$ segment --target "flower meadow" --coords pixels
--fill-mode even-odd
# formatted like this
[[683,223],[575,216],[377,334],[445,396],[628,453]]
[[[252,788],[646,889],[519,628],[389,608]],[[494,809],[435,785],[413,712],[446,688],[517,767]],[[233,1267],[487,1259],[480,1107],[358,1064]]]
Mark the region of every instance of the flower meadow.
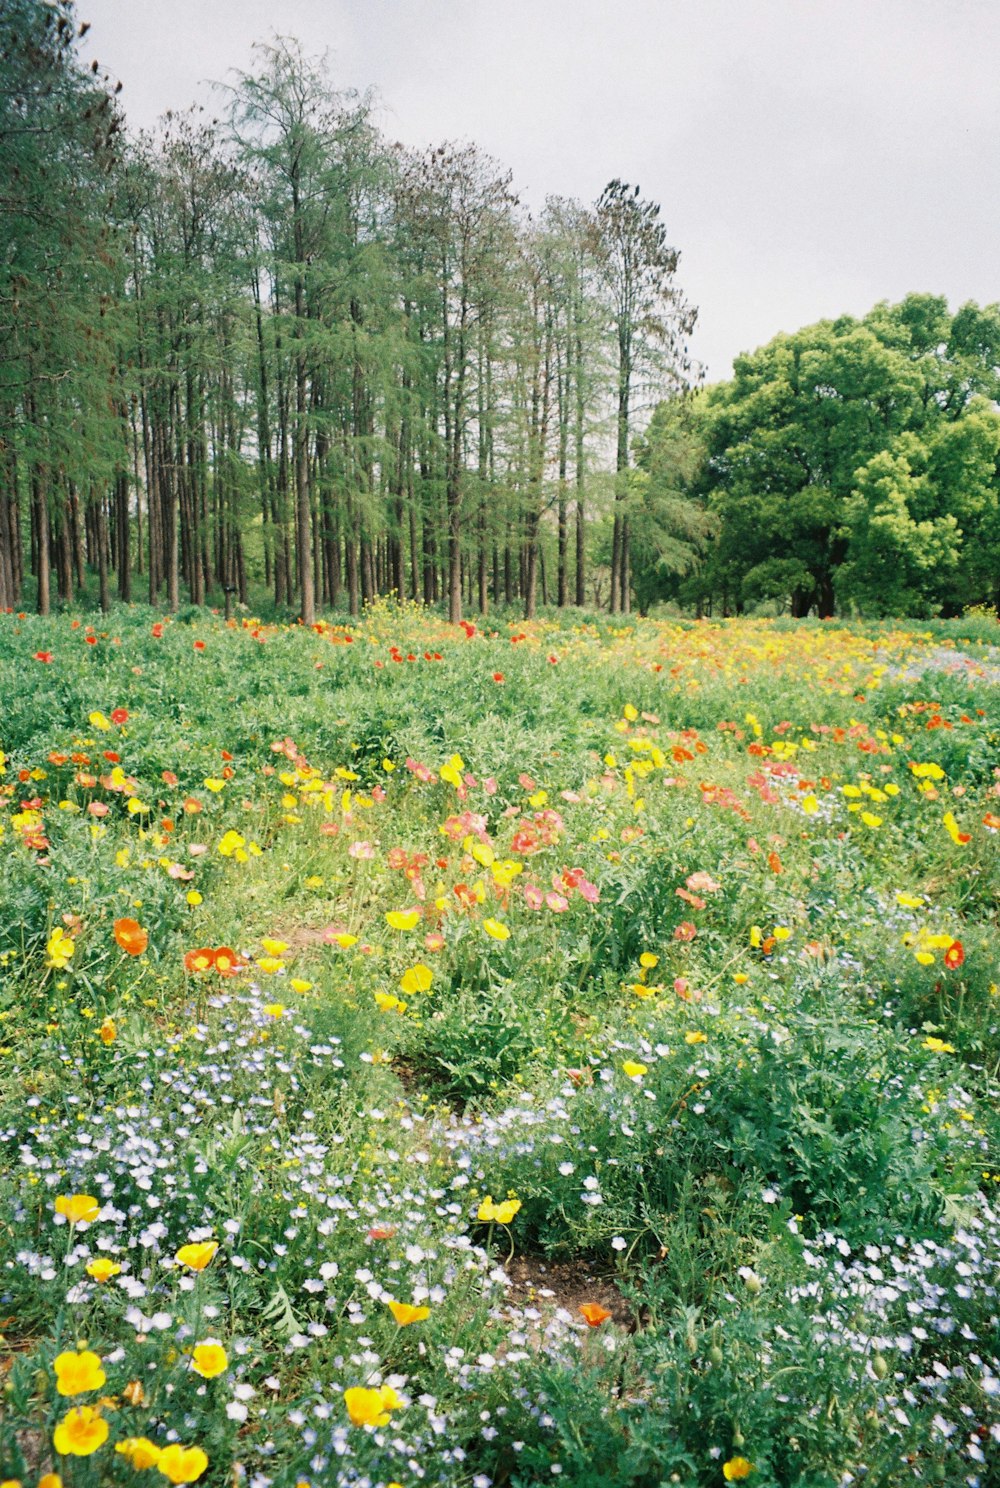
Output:
[[191,610],[169,620],[137,607],[104,617],[0,618],[0,886],[0,1480],[5,1488],[178,1484],[353,1488],[708,1485],[997,1484],[1000,1458],[1000,991],[1000,688],[996,652],[957,622],[928,627],[586,619],[450,626],[417,609],[378,606],[357,626],[282,627]]

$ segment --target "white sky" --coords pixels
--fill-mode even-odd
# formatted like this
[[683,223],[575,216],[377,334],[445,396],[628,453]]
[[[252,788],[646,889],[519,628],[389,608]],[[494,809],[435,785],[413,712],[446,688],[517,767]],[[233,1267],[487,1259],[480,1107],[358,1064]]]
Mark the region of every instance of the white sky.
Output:
[[417,147],[446,140],[472,140],[513,169],[515,187],[531,207],[551,193],[590,201],[617,175],[660,203],[670,240],[682,252],[678,282],[700,313],[692,348],[713,381],[729,374],[733,355],[825,316],[864,312],[880,298],[895,300],[911,290],[946,294],[953,308],[969,298],[988,303],[1000,299],[1000,0],[78,0],[79,17],[93,24],[84,49],[124,82],[122,101],[131,124],[148,126],[164,111],[198,101],[219,107],[206,83],[250,66],[252,41],[296,35],[311,55],[329,51],[334,85],[377,90],[385,134]]

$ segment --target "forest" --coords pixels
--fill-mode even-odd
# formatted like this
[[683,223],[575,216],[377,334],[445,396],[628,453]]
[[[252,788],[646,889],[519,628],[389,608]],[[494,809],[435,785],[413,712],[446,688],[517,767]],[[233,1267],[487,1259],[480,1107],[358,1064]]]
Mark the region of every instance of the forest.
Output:
[[451,622],[493,606],[606,608],[615,615],[664,603],[701,615],[768,613],[959,615],[970,607],[1000,604],[1000,310],[923,293],[791,333],[736,359],[732,379],[707,387],[688,346],[695,321],[659,205],[616,178],[589,204],[552,194],[534,215],[520,201],[510,172],[473,144],[443,144],[415,153],[383,135],[374,96],[336,87],[325,64],[285,37],[257,46],[251,70],[216,90],[217,110],[169,113],[152,135],[127,128],[113,78],[83,59],[86,28],[70,3],[6,0],[0,33],[0,608],[143,600],[164,608],[243,603],[279,618],[338,610],[356,616],[379,595],[442,606]]

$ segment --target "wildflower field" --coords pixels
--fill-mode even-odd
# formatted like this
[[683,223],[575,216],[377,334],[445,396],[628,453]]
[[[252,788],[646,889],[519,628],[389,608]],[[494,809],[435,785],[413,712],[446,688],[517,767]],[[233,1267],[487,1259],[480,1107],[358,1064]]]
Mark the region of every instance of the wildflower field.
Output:
[[1000,1483],[998,1063],[1000,1059],[1000,665],[984,621],[916,628],[768,622],[547,621],[453,627],[417,611],[378,608],[358,627],[285,627],[129,609],[100,621],[5,616],[0,623],[0,1478],[6,1486],[190,1483],[285,1488],[531,1485],[872,1485]]

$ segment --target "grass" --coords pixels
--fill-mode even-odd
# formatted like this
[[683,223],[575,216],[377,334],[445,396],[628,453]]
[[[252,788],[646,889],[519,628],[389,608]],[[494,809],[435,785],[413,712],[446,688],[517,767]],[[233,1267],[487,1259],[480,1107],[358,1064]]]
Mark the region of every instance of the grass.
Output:
[[356,626],[282,627],[191,612],[172,622],[139,607],[101,618],[7,616],[0,629],[4,706],[0,792],[0,1334],[0,1475],[27,1488],[159,1481],[267,1485],[689,1485],[989,1484],[996,1481],[998,1195],[1000,700],[986,620],[868,626],[738,620],[718,624],[571,616],[456,631],[421,611],[383,606]]

